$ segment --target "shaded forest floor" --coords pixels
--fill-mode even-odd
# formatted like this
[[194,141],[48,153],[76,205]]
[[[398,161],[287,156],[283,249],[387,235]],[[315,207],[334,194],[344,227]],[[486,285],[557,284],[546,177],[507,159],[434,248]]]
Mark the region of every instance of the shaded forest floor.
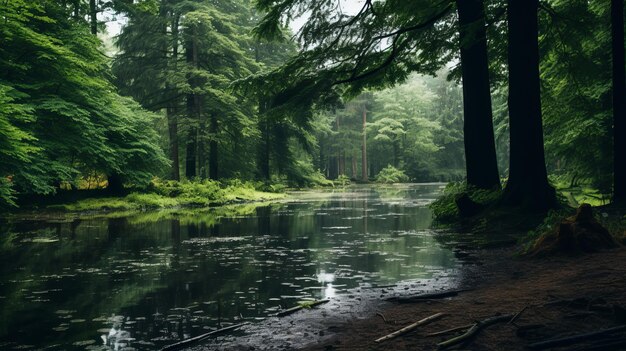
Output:
[[[435,350],[438,343],[463,333],[459,332],[428,338],[426,334],[470,324],[498,314],[514,314],[524,310],[512,324],[501,323],[488,327],[462,349],[481,350],[527,350],[526,346],[537,341],[590,332],[626,323],[626,248],[613,250],[581,257],[552,257],[540,259],[520,259],[515,256],[513,250],[502,249],[480,252],[480,261],[485,263],[468,273],[464,279],[466,287],[471,289],[451,298],[399,304],[381,303],[380,314],[353,321],[332,338],[323,343],[307,348],[307,350]],[[440,312],[447,313],[445,317],[405,335],[377,344],[374,340],[419,320]],[[626,350],[626,334],[622,331],[619,337],[622,343],[611,346],[598,346],[597,350]],[[558,350],[587,350],[597,344],[587,342],[551,349]]]

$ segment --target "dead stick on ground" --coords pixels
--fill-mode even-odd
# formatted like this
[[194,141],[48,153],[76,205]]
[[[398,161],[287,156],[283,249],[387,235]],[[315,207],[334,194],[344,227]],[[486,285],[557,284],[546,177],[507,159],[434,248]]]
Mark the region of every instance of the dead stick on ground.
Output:
[[512,324],[515,320],[519,318],[524,311],[528,308],[528,305],[526,305],[517,313],[511,318],[507,324]]
[[382,318],[385,323],[389,323],[388,322],[386,318],[381,312],[377,312],[376,314]]
[[462,330],[468,329],[474,325],[475,324],[469,324],[467,325],[466,325],[449,329],[441,331],[428,334],[425,335],[425,337],[431,337],[436,336],[443,335],[457,331]]
[[301,306],[303,305],[293,307],[279,312],[275,315],[278,317],[281,317],[289,315],[294,313],[305,308],[311,308],[316,306],[322,304],[326,303],[330,301],[329,299],[324,299],[326,300],[317,300],[313,302],[306,306]]
[[504,315],[492,317],[486,319],[478,322],[473,325],[467,332],[459,336],[440,343],[438,345],[439,349],[444,349],[461,343],[471,339],[477,334],[484,328],[491,325],[511,319],[514,315],[508,314],[509,315]]
[[621,325],[616,327],[606,329],[593,332],[575,335],[567,337],[552,339],[539,342],[528,345],[528,348],[539,350],[559,346],[563,346],[572,344],[597,337],[606,335],[614,333],[619,331],[626,330],[626,325]]
[[418,327],[429,323],[445,315],[445,313],[437,313],[407,326],[392,333],[375,340],[376,344],[387,340],[392,339],[398,336],[406,333],[413,330]]
[[187,339],[177,343],[166,346],[160,351],[169,351],[176,350],[181,348],[186,347],[193,343],[201,341],[213,335],[232,330],[239,328],[249,323],[247,322],[235,325],[234,325],[217,330],[210,332],[194,337]]
[[459,290],[451,290],[440,292],[436,292],[424,293],[416,295],[410,296],[396,296],[387,298],[386,301],[390,301],[394,302],[405,303],[415,302],[428,300],[445,298],[450,297],[457,296],[461,292],[467,291],[470,289],[461,289]]

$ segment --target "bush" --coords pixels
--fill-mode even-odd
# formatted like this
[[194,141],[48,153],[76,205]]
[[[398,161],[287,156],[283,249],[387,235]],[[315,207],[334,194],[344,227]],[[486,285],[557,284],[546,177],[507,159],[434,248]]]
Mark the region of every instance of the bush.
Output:
[[338,185],[342,187],[346,187],[344,186],[350,185],[351,182],[349,177],[344,174],[342,174],[338,176],[338,177],[333,183],[334,185]]
[[403,171],[396,168],[390,165],[380,171],[376,177],[376,182],[381,183],[389,184],[398,183],[405,183],[409,181],[409,177]]
[[489,190],[479,189],[471,186],[467,186],[465,182],[452,182],[447,185],[443,193],[439,198],[429,205],[429,207],[433,212],[434,217],[437,221],[444,222],[448,222],[456,220],[459,216],[459,210],[456,201],[460,196],[467,195],[474,203],[481,205],[488,205],[494,203],[499,199],[501,192],[498,190]]

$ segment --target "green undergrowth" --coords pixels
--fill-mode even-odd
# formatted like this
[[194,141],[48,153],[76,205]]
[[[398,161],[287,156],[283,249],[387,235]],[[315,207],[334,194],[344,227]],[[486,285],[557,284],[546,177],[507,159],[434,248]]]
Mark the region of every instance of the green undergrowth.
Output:
[[197,181],[186,181],[180,182],[155,180],[145,192],[134,192],[122,197],[88,198],[71,203],[52,205],[47,209],[74,212],[99,211],[131,211],[155,209],[208,207],[236,203],[267,201],[282,199],[286,196],[284,193],[272,192],[257,190],[260,188],[267,189],[263,184],[252,182],[245,182],[238,180],[233,180],[226,182],[221,182],[209,180]]
[[376,177],[376,182],[379,183],[391,184],[398,183],[405,183],[409,181],[409,177],[405,173],[405,172],[394,167],[390,165],[387,166],[380,171]]
[[455,223],[461,220],[459,210],[455,200],[462,195],[467,194],[471,200],[480,205],[487,207],[497,202],[501,194],[501,190],[485,190],[466,185],[464,182],[452,182],[446,186],[442,195],[429,206],[437,223],[441,225]]
[[[488,248],[508,246],[518,246],[520,254],[526,252],[541,235],[554,229],[564,218],[574,215],[578,206],[598,192],[588,189],[575,194],[577,202],[572,203],[571,198],[561,189],[558,193],[559,206],[547,213],[533,213],[525,212],[517,208],[508,207],[499,205],[501,192],[484,190],[469,187],[462,183],[451,183],[446,186],[443,195],[430,205],[434,218],[434,226],[442,230],[446,234],[440,236],[439,240],[452,246],[464,245],[476,248]],[[619,242],[625,243],[626,218],[624,214],[626,210],[625,206],[609,205],[598,206],[601,202],[590,201],[594,208],[595,216],[602,225],[606,227]],[[481,207],[481,211],[476,215],[464,217],[460,215],[455,199],[465,194]],[[572,187],[567,190],[572,191]]]

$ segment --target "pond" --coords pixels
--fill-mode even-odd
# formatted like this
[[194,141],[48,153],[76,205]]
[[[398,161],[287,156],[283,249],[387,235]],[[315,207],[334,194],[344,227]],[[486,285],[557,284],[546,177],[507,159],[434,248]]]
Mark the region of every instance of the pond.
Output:
[[357,288],[368,288],[427,279],[460,265],[452,251],[440,245],[431,229],[431,214],[427,206],[441,192],[442,184],[415,184],[396,186],[357,186],[343,189],[296,192],[283,202],[270,204],[251,204],[201,210],[174,210],[110,215],[50,216],[2,219],[0,227],[0,349],[103,350],[157,350],[176,341],[241,321],[259,321],[283,308],[291,307],[304,300],[339,297]]

